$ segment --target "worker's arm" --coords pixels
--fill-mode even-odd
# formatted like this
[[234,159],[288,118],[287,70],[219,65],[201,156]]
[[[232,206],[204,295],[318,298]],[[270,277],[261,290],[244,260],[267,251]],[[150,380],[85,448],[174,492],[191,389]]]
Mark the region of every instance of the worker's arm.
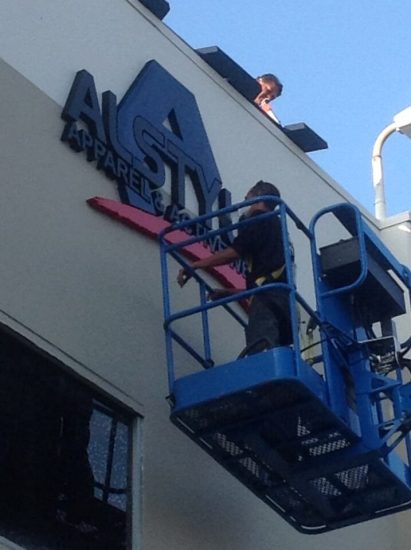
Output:
[[215,288],[211,290],[210,290],[207,296],[208,299],[212,301],[218,300],[223,298],[237,294],[241,292],[244,292],[244,289],[230,288]]
[[[239,258],[239,254],[231,246],[225,249],[217,252],[205,258],[194,261],[190,266],[191,270],[194,270],[204,268],[214,267],[231,263],[233,261]],[[179,272],[177,279],[178,284],[182,287],[187,281],[190,277],[190,273],[186,269],[182,268]]]
[[259,96],[256,97],[255,101],[259,108],[273,120],[277,123],[281,124],[279,120],[272,109],[270,105],[270,101],[268,99],[264,99],[260,101],[258,101]]

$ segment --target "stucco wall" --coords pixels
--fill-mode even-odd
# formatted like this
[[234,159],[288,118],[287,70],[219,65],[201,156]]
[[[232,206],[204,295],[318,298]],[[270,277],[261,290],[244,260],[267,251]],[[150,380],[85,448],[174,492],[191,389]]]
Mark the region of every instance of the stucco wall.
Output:
[[[324,548],[362,550],[364,546],[396,550],[408,547],[394,543],[393,527],[407,512],[393,519],[384,519],[313,538],[299,535],[174,428],[168,421],[167,391],[162,326],[162,310],[158,244],[91,209],[85,201],[92,195],[119,200],[115,184],[60,141],[63,124],[60,115],[76,71],[84,68],[94,75],[98,93],[110,88],[120,99],[146,62],[154,58],[195,94],[224,185],[233,193],[233,200],[241,200],[251,183],[263,178],[278,184],[286,201],[305,222],[321,207],[351,198],[271,123],[199,59],[190,48],[144,9],[136,10],[124,0],[41,0],[34,2],[3,0],[0,6],[0,49],[4,60],[0,65],[0,152],[2,199],[0,203],[0,278],[0,319],[65,361],[71,368],[144,416],[143,546],[144,550],[224,550],[320,549]],[[221,334],[223,353],[237,355],[243,335],[231,327]],[[175,288],[176,298],[188,303],[190,295]],[[311,292],[303,264],[300,284]],[[302,238],[295,234],[296,247],[302,249]],[[308,253],[301,251],[302,263],[308,262]],[[138,502],[140,491],[136,483],[134,499]]]

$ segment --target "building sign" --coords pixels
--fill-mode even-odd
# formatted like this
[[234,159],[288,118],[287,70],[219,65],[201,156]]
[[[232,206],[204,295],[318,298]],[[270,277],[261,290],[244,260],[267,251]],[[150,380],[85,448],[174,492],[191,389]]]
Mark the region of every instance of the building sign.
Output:
[[[83,152],[89,162],[94,162],[96,167],[117,183],[121,202],[116,206],[108,199],[90,199],[90,204],[132,225],[131,220],[136,219],[136,228],[141,230],[142,220],[146,222],[149,218],[138,213],[144,213],[156,218],[158,228],[164,227],[164,220],[168,223],[185,220],[192,217],[186,208],[186,185],[187,179],[191,182],[198,207],[198,215],[210,213],[215,208],[222,208],[231,204],[231,193],[222,187],[219,173],[194,95],[154,60],[147,62],[118,105],[116,96],[110,91],[104,91],[100,105],[93,76],[84,69],[77,73],[62,113],[65,125],[61,139],[77,152]],[[207,243],[212,252],[226,247],[232,239],[231,235],[213,237]],[[210,225],[202,226],[197,225],[195,231],[197,235],[206,234]],[[226,225],[231,219],[219,219],[220,226]],[[164,187],[169,179],[170,192],[166,193]],[[120,204],[122,215],[118,213]]]

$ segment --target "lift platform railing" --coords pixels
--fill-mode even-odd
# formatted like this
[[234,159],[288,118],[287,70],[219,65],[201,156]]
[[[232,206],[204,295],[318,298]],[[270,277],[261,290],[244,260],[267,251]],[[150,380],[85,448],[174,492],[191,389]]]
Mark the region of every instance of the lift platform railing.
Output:
[[[315,237],[316,233],[316,227],[320,219],[329,213],[336,217],[353,237],[357,237],[359,245],[359,257],[361,264],[361,272],[356,280],[352,285],[332,290],[330,294],[334,294],[342,292],[347,293],[353,288],[357,288],[363,283],[367,273],[368,261],[368,255],[372,255],[384,269],[391,269],[402,281],[407,288],[411,290],[411,270],[406,266],[402,264],[397,259],[382,241],[377,236],[364,221],[363,217],[359,209],[355,206],[349,203],[340,203],[320,210],[312,219],[309,226],[309,231],[312,237],[312,246],[314,262],[314,266],[318,280],[321,281],[318,255],[316,250],[317,242]],[[326,291],[322,291],[322,297],[326,297]]]
[[[271,196],[259,196],[208,214],[174,224],[162,231],[160,235],[160,247],[162,271],[164,318],[169,387],[171,393],[175,377],[173,343],[177,343],[187,352],[205,369],[214,366],[210,339],[209,312],[216,308],[223,308],[244,328],[246,323],[241,315],[229,305],[235,302],[244,303],[255,295],[275,288],[279,292],[285,292],[289,298],[291,323],[294,346],[297,355],[301,354],[300,332],[298,312],[302,308],[317,326],[320,322],[318,315],[297,291],[294,276],[294,267],[293,248],[290,240],[287,219],[291,220],[295,225],[307,238],[311,239],[310,231],[281,199]],[[190,265],[183,253],[193,245],[209,241],[218,236],[233,235],[233,232],[274,216],[279,216],[281,221],[283,244],[285,254],[285,267],[288,283],[275,282],[251,289],[245,289],[233,295],[211,301],[206,298],[213,289],[199,272],[190,270]],[[173,258],[180,266],[188,271],[199,287],[199,305],[174,312],[171,311],[169,270],[168,256]],[[178,320],[201,314],[203,341],[202,353],[198,351],[173,328]],[[276,205],[273,210],[214,229],[210,229],[210,222],[221,219],[261,201]],[[177,242],[172,242],[169,235],[177,231],[180,236],[187,235]],[[194,228],[200,226],[204,228],[203,234],[190,236]],[[297,362],[296,369],[300,368]]]
[[[358,209],[352,205],[344,203],[323,209],[311,220],[310,229],[313,235],[312,246],[313,265],[316,282],[318,311],[321,318],[336,328],[335,339],[325,339],[323,349],[332,408],[348,421],[347,412],[355,410],[361,438],[370,449],[379,449],[381,457],[388,462],[395,460],[391,451],[405,440],[406,451],[402,454],[408,467],[410,463],[410,410],[403,398],[404,388],[403,370],[396,347],[392,318],[406,313],[407,309],[403,294],[407,295],[409,304],[409,290],[411,286],[410,270],[399,262],[367,225]],[[329,214],[335,217],[351,235],[349,239],[335,243],[330,247],[318,249],[317,236],[317,223]],[[347,408],[347,393],[337,392],[343,386],[352,388],[351,402]],[[381,335],[377,337],[374,332],[374,325],[379,325]],[[401,283],[402,289],[392,275],[393,273]],[[408,469],[405,477],[408,481],[410,474]],[[333,262],[327,259],[333,254]]]

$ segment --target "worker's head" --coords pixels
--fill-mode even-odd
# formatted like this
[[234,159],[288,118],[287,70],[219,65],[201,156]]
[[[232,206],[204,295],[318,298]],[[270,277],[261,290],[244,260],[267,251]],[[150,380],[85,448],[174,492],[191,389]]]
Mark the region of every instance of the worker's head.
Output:
[[[245,198],[247,200],[261,196],[267,196],[272,195],[276,197],[280,198],[280,193],[276,186],[269,182],[264,181],[260,180],[249,190]],[[255,203],[251,205],[249,209],[249,214],[257,210],[273,210],[276,206],[275,202],[269,202],[261,201]]]
[[281,95],[283,88],[283,86],[279,79],[274,74],[269,73],[261,76],[257,77],[256,81],[260,84],[261,90],[255,99],[255,103],[259,104],[264,101],[268,101],[269,102],[275,99]]

